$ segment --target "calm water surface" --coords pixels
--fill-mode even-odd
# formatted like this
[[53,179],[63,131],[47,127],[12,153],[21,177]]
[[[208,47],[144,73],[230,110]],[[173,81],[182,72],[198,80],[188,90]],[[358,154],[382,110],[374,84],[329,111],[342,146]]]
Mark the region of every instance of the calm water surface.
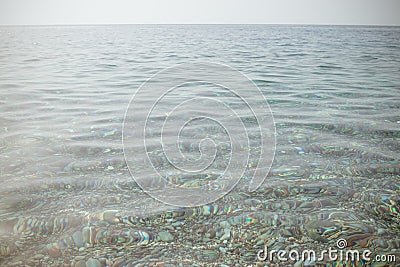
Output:
[[[326,249],[342,237],[351,248],[369,249],[375,253],[399,255],[400,249],[400,180],[400,27],[232,25],[179,25],[159,26],[122,25],[118,26],[76,26],[0,27],[0,261],[2,266],[159,266],[243,266],[257,263],[257,251],[266,245],[272,249]],[[246,176],[233,192],[211,205],[190,209],[171,208],[148,197],[134,182],[126,165],[122,148],[122,122],[130,99],[140,85],[157,72],[174,64],[192,61],[207,61],[227,64],[247,75],[261,90],[267,99],[274,115],[277,135],[276,155],[269,176],[260,189],[253,193],[247,192]],[[357,266],[368,266],[366,262],[359,261]],[[294,263],[274,263],[279,267]],[[319,264],[315,258],[306,264]],[[202,128],[194,126],[193,135]]]

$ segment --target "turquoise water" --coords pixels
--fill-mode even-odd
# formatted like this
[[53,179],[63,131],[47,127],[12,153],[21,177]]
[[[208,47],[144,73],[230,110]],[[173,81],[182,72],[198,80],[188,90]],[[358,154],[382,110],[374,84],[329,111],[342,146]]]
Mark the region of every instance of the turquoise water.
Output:
[[[257,251],[266,246],[275,249],[326,249],[328,245],[334,247],[337,239],[344,238],[352,248],[369,249],[378,254],[395,254],[400,259],[399,203],[400,151],[400,27],[257,25],[121,25],[117,26],[66,26],[0,27],[0,195],[0,245],[2,266],[144,266],[212,266],[244,266],[257,264]],[[174,64],[197,61],[218,62],[229,65],[246,75],[258,86],[270,105],[276,125],[276,149],[275,158],[266,181],[255,193],[247,192],[248,180],[244,177],[233,192],[211,205],[197,208],[181,209],[157,202],[143,192],[132,179],[124,158],[122,143],[122,123],[130,99],[140,85],[157,72]],[[194,136],[207,128],[192,126],[190,134]],[[289,266],[293,264],[275,262],[275,266]],[[359,261],[359,266],[369,266]]]

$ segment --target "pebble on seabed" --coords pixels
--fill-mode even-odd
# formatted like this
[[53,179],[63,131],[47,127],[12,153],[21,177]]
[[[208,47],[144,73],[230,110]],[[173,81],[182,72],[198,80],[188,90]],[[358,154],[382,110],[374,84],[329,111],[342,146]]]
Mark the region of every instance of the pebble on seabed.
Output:
[[75,267],[86,267],[86,264],[84,260],[81,260],[75,263]]
[[159,239],[164,242],[172,242],[174,240],[174,236],[170,233],[166,231],[163,231],[158,234]]
[[101,265],[100,261],[96,260],[98,259],[89,258],[86,262],[86,267],[101,267]]
[[77,231],[73,233],[72,237],[76,246],[76,247],[81,248],[83,245],[83,236],[81,231]]

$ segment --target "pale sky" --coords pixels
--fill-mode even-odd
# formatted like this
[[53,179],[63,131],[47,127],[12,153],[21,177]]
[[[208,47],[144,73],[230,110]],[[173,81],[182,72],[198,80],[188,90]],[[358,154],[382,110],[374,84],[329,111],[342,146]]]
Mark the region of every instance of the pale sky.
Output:
[[196,24],[230,23],[305,24],[337,24],[400,25],[400,0],[0,0],[0,24],[33,24],[37,25],[56,24],[143,24],[151,23],[158,24],[168,23],[185,24],[191,23]]

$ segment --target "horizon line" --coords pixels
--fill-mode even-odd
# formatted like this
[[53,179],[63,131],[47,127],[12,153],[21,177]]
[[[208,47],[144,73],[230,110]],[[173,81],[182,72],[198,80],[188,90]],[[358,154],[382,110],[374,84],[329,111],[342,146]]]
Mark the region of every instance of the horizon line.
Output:
[[50,24],[0,24],[0,27],[7,26],[12,26],[16,27],[21,26],[101,26],[124,25],[255,25],[288,26],[356,26],[354,27],[360,26],[383,27],[400,27],[400,24],[347,24],[343,23],[343,24],[339,23],[335,24],[325,23],[77,23],[65,24],[57,23],[53,24],[49,23]]

